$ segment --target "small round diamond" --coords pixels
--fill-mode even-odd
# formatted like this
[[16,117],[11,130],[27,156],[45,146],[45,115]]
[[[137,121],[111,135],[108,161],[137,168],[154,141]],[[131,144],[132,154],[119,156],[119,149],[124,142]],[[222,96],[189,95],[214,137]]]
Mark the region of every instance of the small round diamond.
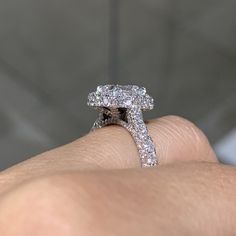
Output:
[[146,94],[146,88],[143,87],[139,89],[138,94],[142,96]]
[[101,93],[103,88],[103,86],[98,86],[97,88],[97,92]]
[[104,105],[108,105],[109,102],[107,98],[104,98],[103,101]]

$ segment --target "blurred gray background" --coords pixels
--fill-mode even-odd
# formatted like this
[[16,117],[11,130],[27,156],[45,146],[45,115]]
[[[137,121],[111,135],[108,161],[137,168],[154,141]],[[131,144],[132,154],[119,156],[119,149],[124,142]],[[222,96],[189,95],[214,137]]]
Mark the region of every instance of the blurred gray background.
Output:
[[146,118],[171,114],[181,115],[196,122],[205,132],[214,146],[220,159],[228,163],[235,163],[236,141],[236,16],[236,0],[230,0],[128,0],[66,0],[0,0],[0,148],[1,152],[0,168],[3,169],[48,149],[66,143],[79,137],[89,130],[97,114],[86,106],[87,94],[99,84],[114,83],[144,85],[158,102],[157,109],[149,114]]

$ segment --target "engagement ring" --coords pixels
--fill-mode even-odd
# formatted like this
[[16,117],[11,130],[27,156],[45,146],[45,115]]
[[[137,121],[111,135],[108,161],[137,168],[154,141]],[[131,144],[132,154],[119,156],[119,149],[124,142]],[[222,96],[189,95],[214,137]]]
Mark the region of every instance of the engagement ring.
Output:
[[122,86],[120,85],[106,85],[102,86],[98,86],[96,91],[89,94],[88,99],[88,105],[94,108],[99,111],[99,115],[93,126],[92,131],[105,126],[114,124],[122,126],[128,130],[132,136],[137,146],[139,153],[141,165],[143,167],[152,167],[158,164],[157,156],[154,144],[149,134],[146,126],[144,122],[143,117],[142,111],[151,110],[154,108],[154,102],[153,98],[146,93],[146,89],[133,85]]

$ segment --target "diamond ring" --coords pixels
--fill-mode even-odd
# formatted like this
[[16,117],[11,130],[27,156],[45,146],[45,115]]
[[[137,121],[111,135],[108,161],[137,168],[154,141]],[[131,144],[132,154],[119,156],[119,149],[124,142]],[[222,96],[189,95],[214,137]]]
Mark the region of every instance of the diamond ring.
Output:
[[99,115],[92,128],[92,131],[103,127],[109,125],[116,124],[122,126],[128,130],[132,136],[137,146],[139,153],[141,165],[143,167],[149,167],[156,166],[158,163],[156,151],[154,144],[149,134],[146,126],[143,120],[143,116],[142,111],[151,110],[154,108],[154,102],[153,98],[146,93],[146,89],[133,85],[122,86],[120,85],[106,85],[102,86],[98,86],[96,91],[89,94],[88,99],[88,105],[94,108],[99,111]]

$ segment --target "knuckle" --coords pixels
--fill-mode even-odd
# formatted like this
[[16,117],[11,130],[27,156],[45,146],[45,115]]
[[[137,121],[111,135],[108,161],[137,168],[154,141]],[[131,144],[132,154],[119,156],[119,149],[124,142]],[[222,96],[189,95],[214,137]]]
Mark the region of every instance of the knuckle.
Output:
[[195,124],[188,120],[179,116],[175,116],[171,115],[172,116],[166,116],[159,119],[159,122],[156,123],[156,129],[159,129],[162,134],[169,143],[174,144],[178,146],[178,148],[184,148],[185,152],[192,156],[196,156],[195,160],[204,160],[215,161],[216,157],[214,152],[206,136]]
[[205,134],[192,122],[184,118],[177,116],[165,116],[167,117],[163,117],[163,118],[167,123],[172,131],[179,134],[178,136],[179,136],[192,142],[197,145],[204,145],[209,144],[208,140]]

